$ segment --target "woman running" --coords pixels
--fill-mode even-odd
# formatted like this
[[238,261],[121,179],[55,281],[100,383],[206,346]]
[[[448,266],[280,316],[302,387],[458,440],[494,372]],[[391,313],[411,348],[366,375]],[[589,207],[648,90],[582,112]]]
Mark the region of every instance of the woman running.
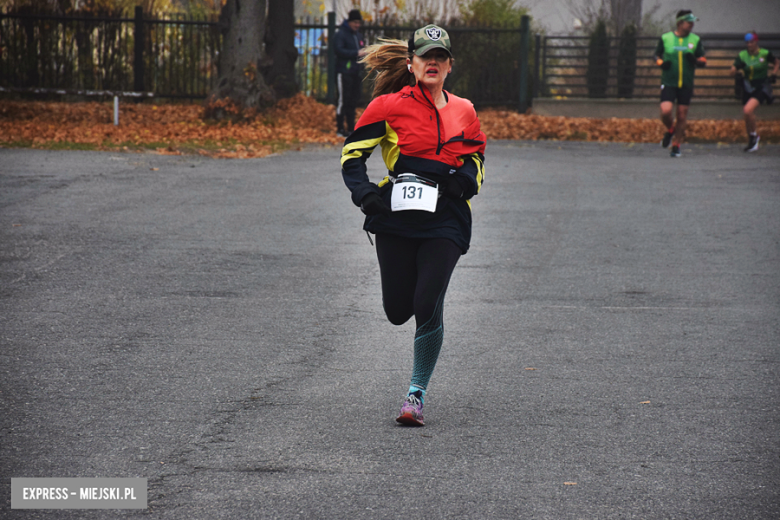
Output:
[[[748,135],[748,144],[744,152],[754,152],[758,150],[760,138],[756,130],[756,121],[755,110],[759,105],[764,103],[771,104],[773,100],[771,84],[775,82],[780,64],[780,60],[776,59],[770,51],[759,47],[758,36],[755,32],[745,34],[746,49],[740,52],[731,68],[730,76],[742,76],[743,92],[742,99],[745,124]],[[769,71],[769,64],[774,65],[770,75]]]
[[[446,31],[433,24],[416,30],[409,41],[389,40],[367,47],[363,61],[376,75],[373,99],[360,118],[354,132],[346,139],[341,158],[343,178],[352,195],[352,200],[366,215],[364,229],[376,235],[376,248],[380,272],[384,310],[391,324],[401,325],[414,316],[416,325],[413,368],[410,386],[396,421],[406,425],[423,426],[423,405],[426,391],[443,342],[443,301],[452,272],[459,258],[469,247],[472,223],[470,199],[480,191],[484,177],[484,155],[486,139],[472,103],[447,92],[442,88],[453,64],[450,38]],[[389,173],[378,185],[368,181],[366,161],[378,144]]]

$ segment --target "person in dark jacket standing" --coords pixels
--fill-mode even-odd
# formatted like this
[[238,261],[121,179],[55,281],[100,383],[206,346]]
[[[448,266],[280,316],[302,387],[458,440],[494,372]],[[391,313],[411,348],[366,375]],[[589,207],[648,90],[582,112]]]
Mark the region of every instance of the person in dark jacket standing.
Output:
[[[405,425],[424,426],[422,411],[426,391],[443,343],[443,303],[451,275],[459,258],[469,250],[472,226],[471,198],[478,194],[483,184],[486,139],[472,102],[444,91],[443,85],[453,66],[450,37],[444,29],[433,24],[417,30],[409,41],[389,40],[369,47],[363,60],[376,75],[374,98],[362,114],[355,130],[345,141],[341,158],[343,180],[350,191],[352,200],[367,215],[363,229],[376,235],[376,245],[385,314],[391,323],[399,326],[414,317],[416,325],[413,353],[413,370],[409,389],[396,420]],[[388,171],[386,177],[376,184],[368,179],[366,161],[378,145]]]
[[362,75],[363,66],[358,60],[363,54],[364,41],[363,36],[359,30],[362,23],[362,17],[359,9],[354,9],[349,12],[348,17],[342,24],[335,37],[336,68],[337,78],[337,93],[336,116],[337,133],[345,138],[354,130],[355,118],[355,109],[360,100]]

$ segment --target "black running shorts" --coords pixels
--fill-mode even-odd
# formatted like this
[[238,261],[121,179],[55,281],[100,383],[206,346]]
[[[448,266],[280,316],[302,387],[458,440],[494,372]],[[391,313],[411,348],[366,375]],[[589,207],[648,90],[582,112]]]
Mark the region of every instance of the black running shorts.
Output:
[[753,92],[748,93],[748,92],[743,91],[742,98],[742,104],[744,105],[752,98],[756,98],[760,104],[771,104],[771,100],[765,91],[761,89],[754,89]]
[[672,102],[676,101],[678,105],[689,105],[693,96],[693,89],[686,87],[673,87],[665,85],[661,85],[661,102],[667,101]]

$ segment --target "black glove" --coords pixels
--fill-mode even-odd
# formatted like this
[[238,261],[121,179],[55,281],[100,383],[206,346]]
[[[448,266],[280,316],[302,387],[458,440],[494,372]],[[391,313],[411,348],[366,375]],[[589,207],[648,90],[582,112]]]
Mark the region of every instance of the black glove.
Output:
[[384,202],[378,194],[373,192],[366,195],[361,202],[361,209],[364,214],[368,216],[372,216],[382,214],[390,214],[392,211]]
[[461,198],[463,194],[463,190],[457,181],[450,176],[440,183],[442,186],[442,191],[444,195],[448,197],[453,199],[457,199]]
[[661,69],[664,70],[668,70],[670,69],[672,64],[671,61],[664,61],[661,66]]
[[442,191],[444,195],[452,199],[471,198],[474,193],[470,193],[473,189],[470,179],[463,174],[454,173],[456,174],[449,175],[442,183]]
[[773,74],[769,76],[769,80],[771,84],[775,84],[777,80],[777,75],[775,74]]

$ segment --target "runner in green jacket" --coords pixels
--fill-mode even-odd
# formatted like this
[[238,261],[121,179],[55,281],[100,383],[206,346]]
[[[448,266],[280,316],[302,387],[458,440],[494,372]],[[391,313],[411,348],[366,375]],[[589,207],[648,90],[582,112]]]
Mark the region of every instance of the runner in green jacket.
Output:
[[[661,102],[660,106],[662,122],[667,130],[662,141],[662,147],[667,148],[672,144],[671,157],[681,157],[680,144],[684,138],[688,111],[693,92],[694,68],[706,66],[706,59],[700,37],[691,32],[697,18],[688,10],[682,10],[677,12],[677,30],[662,34],[655,52],[656,64],[662,68]],[[675,100],[677,104],[677,122],[675,123],[673,111]]]
[[[756,129],[756,123],[755,108],[765,102],[770,105],[773,101],[772,86],[776,79],[780,63],[770,51],[759,47],[758,37],[755,31],[745,34],[746,49],[740,52],[733,65],[730,72],[731,76],[741,76],[743,85],[743,111],[748,138],[748,144],[744,152],[754,152],[758,150],[759,138]],[[772,72],[768,71],[772,63]]]

